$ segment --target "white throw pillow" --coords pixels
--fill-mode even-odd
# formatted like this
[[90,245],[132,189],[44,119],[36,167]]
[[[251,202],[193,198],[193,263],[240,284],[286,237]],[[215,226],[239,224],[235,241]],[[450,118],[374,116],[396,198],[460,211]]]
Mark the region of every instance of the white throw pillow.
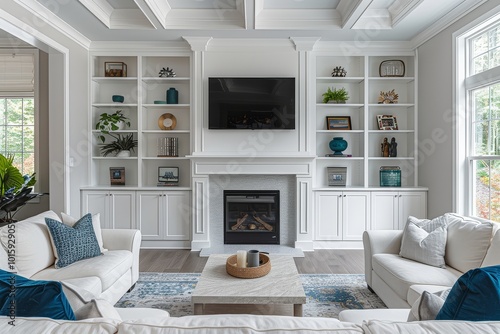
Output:
[[19,274],[28,278],[40,271],[54,264],[55,258],[48,229],[45,223],[46,217],[58,220],[60,218],[52,211],[47,211],[18,222],[14,224],[15,233],[9,233],[8,225],[0,228],[0,238],[3,248],[8,249],[8,240],[11,240],[10,235],[14,235],[16,248],[16,255],[15,264]]
[[443,215],[432,220],[422,219],[421,220],[411,216],[409,216],[404,230],[401,244],[400,255],[405,258],[437,267],[445,268],[445,261],[444,259],[446,244],[447,229],[446,224],[446,219]]
[[442,307],[451,289],[452,288],[433,293],[426,291],[425,290],[422,294],[412,306],[407,321],[416,321],[435,320],[437,315]]
[[108,301],[101,299],[94,299],[92,293],[86,290],[65,282],[61,282],[63,289],[65,295],[75,315],[77,320],[81,320],[93,318],[108,318],[122,320],[121,317],[115,308]]
[[463,216],[453,213],[447,213],[446,215],[448,222],[448,233],[445,258],[448,265],[464,273],[472,269],[480,267],[485,257],[495,230],[492,222],[483,222],[470,217]]
[[[103,241],[101,229],[100,218],[100,214],[99,213],[92,215],[92,225],[98,242],[101,253],[106,251],[108,250],[103,247]],[[79,219],[73,217],[61,212],[62,221],[64,224],[72,227]]]

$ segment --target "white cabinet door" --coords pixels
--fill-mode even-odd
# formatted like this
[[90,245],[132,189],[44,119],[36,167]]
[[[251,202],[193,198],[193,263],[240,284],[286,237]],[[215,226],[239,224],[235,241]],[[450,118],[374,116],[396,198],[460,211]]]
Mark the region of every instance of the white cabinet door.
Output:
[[342,240],[342,225],[341,221],[342,213],[342,192],[317,192],[315,196],[316,208],[315,221],[316,219],[316,240]]
[[165,205],[165,197],[163,192],[158,192],[152,191],[150,192],[138,192],[137,196],[138,196],[137,200],[138,204],[137,212],[139,228],[141,232],[143,240],[163,240],[165,221],[163,213]]
[[190,226],[191,216],[190,193],[186,192],[177,191],[175,192],[169,192],[165,193],[166,209],[165,215],[166,219],[165,240],[190,240]]
[[398,192],[372,192],[371,197],[371,230],[390,230],[399,228],[398,201]]
[[370,227],[370,192],[343,192],[342,201],[342,240],[362,240],[362,233]]
[[109,214],[109,193],[106,191],[82,191],[81,215],[89,213],[95,214],[100,213],[100,222],[102,228],[112,228],[110,219]]
[[399,192],[398,196],[399,212],[399,229],[404,229],[408,216],[413,216],[417,218],[427,218],[427,209],[426,192]]
[[114,191],[109,193],[110,209],[109,213],[110,217],[111,228],[116,229],[136,229],[137,227],[135,221],[136,218],[135,213],[135,191]]

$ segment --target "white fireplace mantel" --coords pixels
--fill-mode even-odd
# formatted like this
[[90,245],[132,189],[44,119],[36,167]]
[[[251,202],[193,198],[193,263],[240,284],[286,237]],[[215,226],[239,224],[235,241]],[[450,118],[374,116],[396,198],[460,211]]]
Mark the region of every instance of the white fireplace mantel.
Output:
[[296,182],[297,206],[296,210],[297,223],[295,247],[306,251],[313,250],[312,217],[311,201],[312,197],[312,169],[314,157],[308,155],[238,156],[232,155],[194,154],[189,157],[191,161],[192,181],[193,224],[192,233],[192,250],[196,251],[211,247],[209,224],[210,199],[209,194],[209,176],[218,175],[222,176],[233,175],[296,175]]

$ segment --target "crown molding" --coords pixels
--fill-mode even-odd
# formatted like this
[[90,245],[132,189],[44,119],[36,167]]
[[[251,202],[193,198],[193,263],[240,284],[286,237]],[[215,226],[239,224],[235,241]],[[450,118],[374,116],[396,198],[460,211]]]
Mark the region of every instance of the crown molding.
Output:
[[164,52],[185,54],[187,52],[191,52],[191,49],[188,43],[184,41],[180,42],[164,41],[166,42],[148,41],[95,41],[91,43],[89,51],[102,54],[109,53],[113,55],[120,53],[123,55],[130,55],[134,54],[138,55],[153,54]]
[[84,48],[89,49],[91,42],[89,39],[75,29],[45,7],[38,2],[34,0],[12,0],[30,12],[35,16],[43,20],[47,24],[54,28],[59,32],[72,40]]
[[[474,10],[488,1],[489,0],[482,0],[476,1],[470,0],[466,0],[449,12],[447,16],[442,18],[419,34],[410,41],[414,48],[417,48],[429,40],[443,31],[454,23]],[[469,7],[465,10],[462,8],[467,6]]]

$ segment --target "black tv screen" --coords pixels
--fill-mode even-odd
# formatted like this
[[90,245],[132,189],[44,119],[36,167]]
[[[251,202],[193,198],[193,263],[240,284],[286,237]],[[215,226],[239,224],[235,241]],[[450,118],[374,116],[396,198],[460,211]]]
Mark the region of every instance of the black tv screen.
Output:
[[209,129],[295,129],[295,78],[285,77],[250,77],[210,77],[209,82],[208,96],[209,102],[208,110],[209,116]]

